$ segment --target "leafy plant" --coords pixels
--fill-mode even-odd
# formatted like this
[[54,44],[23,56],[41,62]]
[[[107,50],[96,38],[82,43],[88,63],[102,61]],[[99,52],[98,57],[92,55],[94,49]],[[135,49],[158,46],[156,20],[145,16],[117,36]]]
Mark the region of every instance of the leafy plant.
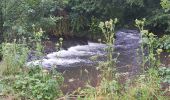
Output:
[[45,32],[51,32],[51,30],[55,30],[57,26],[57,22],[61,20],[61,15],[57,14],[56,16],[56,12],[62,9],[67,5],[68,1],[69,0],[30,0],[24,1],[26,0],[20,0],[19,2],[15,2],[18,0],[9,0],[7,3],[6,0],[0,0],[1,4],[0,5],[0,19],[1,17],[0,24],[0,33],[4,38],[9,40],[13,38],[19,38],[22,36],[33,36],[32,25],[35,24],[36,28],[36,29],[43,28],[44,31],[45,29]]
[[[149,32],[148,30],[144,30],[145,19],[141,20],[137,20],[136,18],[135,23],[136,21],[136,27],[140,28],[139,29],[141,40],[141,48],[142,64],[143,69],[144,67],[143,71],[144,70],[147,62],[149,63],[148,66],[151,67],[155,67],[157,63],[156,62],[156,58],[154,53],[154,49],[155,49],[157,44],[155,43],[157,43],[157,39],[156,35],[153,35],[155,34]],[[148,55],[145,54],[145,52],[148,52]]]
[[[44,70],[37,66],[37,67],[32,68],[28,70],[26,71],[28,72],[22,72],[15,76],[14,79],[15,80],[8,79],[4,79],[0,81],[4,83],[8,83],[8,88],[10,85],[14,91],[14,93],[18,95],[18,98],[24,99],[28,100],[26,99],[46,100],[53,100],[62,96],[62,93],[60,89],[60,84],[61,86],[63,82],[63,78],[60,73],[59,73],[55,71],[49,71],[44,69]],[[6,80],[10,80],[10,84],[9,81]]]
[[33,27],[34,33],[33,35],[34,37],[33,41],[35,42],[35,46],[36,56],[40,57],[41,56],[43,55],[43,46],[41,44],[43,36],[44,31],[43,31],[41,27],[40,30],[36,32],[35,29],[34,25]]
[[99,33],[102,33],[100,32],[100,28],[98,26],[100,22],[100,20],[94,17],[92,17],[91,20],[91,22],[89,26],[91,28],[89,30],[91,37],[96,39],[101,37],[103,35]]
[[170,1],[168,0],[161,0],[161,5],[163,8],[164,9],[167,11],[169,11],[170,9]]
[[139,76],[133,81],[132,80],[132,84],[129,84],[129,85],[125,91],[126,91],[123,96],[120,97],[124,99],[122,100],[130,99],[139,100],[156,99],[163,100],[167,100],[169,99],[161,95],[162,92],[158,91],[160,90],[160,78],[158,74],[158,70],[156,70],[153,68],[152,68],[148,70],[147,71],[146,73]]
[[16,40],[13,41],[15,42],[9,43],[3,43],[2,48],[3,59],[2,60],[2,64],[0,65],[1,69],[1,74],[15,74],[19,72],[21,68],[23,68],[27,60],[29,49],[26,45],[24,41],[26,40],[23,40],[21,44],[16,43]]
[[162,81],[166,83],[166,82],[170,84],[170,68],[168,67],[163,67],[159,68],[159,74],[162,78]]
[[[104,33],[105,42],[107,46],[106,50],[107,52],[107,60],[106,65],[107,63],[106,67],[108,67],[103,69],[102,67],[101,70],[105,71],[103,72],[107,74],[106,75],[107,76],[102,76],[106,78],[107,77],[114,77],[115,75],[114,76],[115,72],[115,70],[114,66],[115,68],[115,63],[112,56],[114,49],[114,44],[115,38],[114,40],[115,32],[114,34],[115,25],[118,21],[116,17],[114,20],[110,19],[110,21],[102,22],[100,22],[99,27],[102,31],[103,35]],[[106,70],[107,71],[109,72],[106,73]]]
[[[114,50],[114,45],[115,37],[114,39],[115,34],[114,32],[115,26],[118,21],[116,17],[114,20],[110,19],[109,21],[101,22],[100,23],[98,27],[100,28],[104,36],[104,43],[106,43],[107,47],[105,48],[107,53],[107,60],[108,61],[99,63],[98,69],[101,71],[101,81],[99,85],[95,88],[92,87],[88,85],[85,89],[81,90],[79,93],[84,95],[85,93],[85,98],[91,98],[97,99],[98,96],[105,96],[110,99],[114,97],[113,94],[119,92],[120,88],[121,90],[119,83],[116,79],[115,73],[116,75],[116,68],[115,70],[116,64],[115,65],[117,57],[113,59],[112,55]],[[101,42],[102,42],[101,38],[100,41]]]
[[170,50],[170,35],[164,35],[163,37],[159,38],[159,43],[158,41],[157,47],[162,48],[164,50],[169,52]]

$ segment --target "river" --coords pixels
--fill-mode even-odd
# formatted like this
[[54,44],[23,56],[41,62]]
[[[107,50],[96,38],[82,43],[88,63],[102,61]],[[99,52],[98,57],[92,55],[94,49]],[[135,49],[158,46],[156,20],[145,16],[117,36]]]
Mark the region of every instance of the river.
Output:
[[[56,67],[59,71],[64,73],[65,81],[66,84],[67,82],[67,87],[64,87],[65,93],[71,91],[75,90],[76,88],[80,86],[81,87],[85,85],[88,81],[93,86],[97,85],[99,81],[98,77],[100,72],[96,69],[96,67],[100,61],[101,62],[106,61],[106,52],[105,48],[107,48],[106,44],[92,42],[88,41],[87,43],[81,44],[81,43],[76,45],[67,47],[57,52],[51,52],[41,59],[35,61],[31,61],[26,64],[31,65],[31,64],[36,65],[41,65],[45,68],[49,69],[52,67]],[[130,75],[134,75],[140,72],[141,71],[140,60],[141,62],[140,51],[140,35],[138,31],[134,30],[128,30],[124,29],[116,32],[116,39],[113,47],[115,48],[114,50],[113,57],[116,57],[118,53],[119,55],[117,60],[116,67],[117,71],[121,73],[127,73]],[[64,43],[67,45],[67,43],[70,44],[69,42]]]

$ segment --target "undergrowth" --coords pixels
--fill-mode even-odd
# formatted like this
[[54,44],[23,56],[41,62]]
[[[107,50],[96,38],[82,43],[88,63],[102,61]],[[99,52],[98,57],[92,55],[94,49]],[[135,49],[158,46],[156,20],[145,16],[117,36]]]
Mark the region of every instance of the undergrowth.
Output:
[[[83,88],[76,90],[71,94],[65,95],[62,93],[61,86],[63,85],[64,79],[61,73],[57,72],[54,68],[50,70],[43,69],[41,65],[37,66],[31,66],[33,67],[26,66],[27,61],[28,57],[28,53],[32,50],[27,44],[24,38],[20,42],[15,40],[12,42],[7,42],[3,43],[2,47],[2,51],[3,56],[2,63],[0,66],[1,70],[0,83],[0,91],[1,95],[6,96],[10,95],[14,96],[14,99],[19,100],[55,100],[59,98],[68,96],[67,100],[71,95],[75,95],[76,92],[76,99],[79,100],[167,100],[169,99],[166,93],[170,92],[170,90],[166,88],[167,89],[162,89],[162,83],[169,83],[169,68],[165,67],[161,67],[160,59],[160,55],[162,51],[162,48],[158,48],[157,42],[158,38],[152,33],[144,29],[145,19],[141,20],[136,20],[136,25],[139,29],[141,38],[140,45],[141,62],[141,72],[137,75],[133,77],[130,77],[130,73],[118,73],[116,69],[117,58],[120,57],[118,53],[116,57],[113,57],[113,53],[115,49],[114,45],[115,39],[115,31],[114,29],[118,21],[117,19],[111,20],[104,22],[100,22],[99,26],[104,36],[105,40],[99,39],[97,40],[101,43],[103,42],[108,46],[105,48],[107,55],[107,61],[99,63],[96,69],[100,71],[100,77],[99,75],[100,80],[99,84],[95,87],[88,84]],[[43,56],[43,47],[41,44],[43,34],[43,30],[41,28],[38,32],[34,32],[34,39],[33,39],[35,46],[34,50],[36,51],[36,56]],[[60,51],[60,48],[63,44],[63,38],[59,38],[59,43],[56,44],[56,49]]]

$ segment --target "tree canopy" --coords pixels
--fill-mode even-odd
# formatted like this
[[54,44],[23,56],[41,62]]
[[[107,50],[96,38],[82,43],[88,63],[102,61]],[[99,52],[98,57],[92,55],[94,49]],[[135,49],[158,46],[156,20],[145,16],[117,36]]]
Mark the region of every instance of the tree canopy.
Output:
[[132,28],[134,23],[134,19],[147,18],[147,24],[148,28],[157,32],[170,32],[169,15],[170,1],[168,0],[111,0],[7,0],[0,0],[0,34],[7,38],[11,38],[11,36],[17,38],[21,36],[30,36],[35,30],[31,27],[35,26],[37,31],[41,27],[47,34],[64,35],[68,35],[78,33],[83,34],[84,32],[89,33],[84,35],[93,35],[97,34],[99,29],[96,26],[100,21],[105,20],[112,18],[119,18],[119,25],[121,28],[128,27]]

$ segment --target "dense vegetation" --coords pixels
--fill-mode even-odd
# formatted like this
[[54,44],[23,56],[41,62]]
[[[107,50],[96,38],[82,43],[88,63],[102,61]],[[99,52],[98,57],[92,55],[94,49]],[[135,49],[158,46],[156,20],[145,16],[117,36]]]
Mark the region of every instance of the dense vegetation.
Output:
[[[169,34],[170,30],[170,0],[0,0],[0,52],[2,60],[0,62],[0,99],[11,98],[19,100],[52,100],[64,97],[66,98],[72,95],[76,95],[76,98],[80,100],[120,100],[137,100],[169,100],[170,92],[169,86],[170,82],[170,70],[168,66],[163,65],[160,61],[160,56],[162,52],[170,52],[170,38]],[[101,73],[99,86],[93,87],[88,85],[83,88],[80,88],[72,93],[67,94],[63,94],[61,88],[64,81],[62,74],[58,72],[53,67],[49,70],[45,69],[40,65],[28,67],[26,64],[28,60],[29,53],[33,51],[38,58],[44,56],[44,47],[41,43],[47,39],[48,39],[48,36],[52,36],[68,38],[73,37],[81,37],[107,44],[107,61],[100,64],[97,68]],[[122,29],[122,28],[135,29],[139,31],[141,39],[141,43],[140,47],[142,60],[140,66],[142,70],[135,78],[130,78],[123,80],[123,84],[121,81],[122,74],[125,78],[127,74],[116,72],[116,62],[117,58],[112,58],[112,53],[114,52],[115,30]],[[60,38],[55,47],[57,51],[62,46],[63,38]],[[166,84],[166,88],[162,88],[163,84]],[[144,53],[145,49],[147,49],[147,55]]]
[[159,33],[162,32],[169,32],[170,28],[169,27],[169,17],[168,10],[164,11],[160,4],[160,0],[19,0],[21,1],[13,0],[5,1],[7,0],[1,0],[0,11],[0,35],[7,39],[13,38],[17,38],[21,36],[32,36],[33,30],[32,25],[35,25],[36,29],[42,28],[47,34],[63,35],[65,36],[69,35],[88,36],[94,37],[98,35],[99,29],[97,26],[101,20],[107,20],[111,18],[119,18],[119,28],[124,28],[129,27],[134,28],[133,24],[135,19],[143,18],[147,18],[147,25],[149,29]]

